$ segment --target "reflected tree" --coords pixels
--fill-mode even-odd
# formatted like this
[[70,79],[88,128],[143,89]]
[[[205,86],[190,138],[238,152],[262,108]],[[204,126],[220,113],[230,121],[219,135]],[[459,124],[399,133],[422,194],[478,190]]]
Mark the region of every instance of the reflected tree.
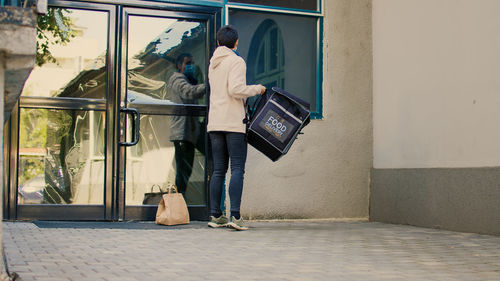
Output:
[[[20,116],[21,119],[20,124],[19,143],[22,144],[23,148],[37,148],[46,146],[47,132],[47,112],[38,110],[23,110]],[[23,157],[23,167],[22,172],[19,177],[19,186],[43,173],[44,169],[43,163],[36,158],[38,157]]]
[[41,66],[48,62],[57,63],[56,59],[52,54],[49,48],[52,45],[64,45],[71,41],[70,40],[76,36],[76,32],[73,28],[74,25],[70,16],[71,11],[59,8],[49,8],[47,14],[38,16],[37,21],[37,42],[36,65]]

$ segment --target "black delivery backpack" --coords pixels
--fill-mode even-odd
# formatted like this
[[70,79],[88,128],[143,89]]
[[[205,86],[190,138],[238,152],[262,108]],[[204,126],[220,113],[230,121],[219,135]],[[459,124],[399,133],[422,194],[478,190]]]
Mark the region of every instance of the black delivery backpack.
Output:
[[255,101],[253,108],[247,104],[248,119],[247,122],[247,137],[248,143],[261,152],[273,161],[277,161],[281,157],[286,154],[302,129],[310,122],[310,104],[279,88],[273,86],[272,90],[268,90]]

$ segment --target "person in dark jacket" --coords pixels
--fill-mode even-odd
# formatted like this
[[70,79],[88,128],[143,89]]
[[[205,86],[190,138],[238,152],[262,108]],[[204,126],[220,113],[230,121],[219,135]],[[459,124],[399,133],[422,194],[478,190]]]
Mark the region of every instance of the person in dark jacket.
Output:
[[[176,172],[175,183],[179,191],[184,195],[187,189],[187,185],[192,172],[195,152],[195,148],[204,154],[205,153],[204,142],[204,137],[202,133],[202,125],[197,116],[171,116],[170,139],[174,144],[175,150]],[[176,65],[177,71],[172,74],[167,83],[171,101],[178,104],[198,104],[198,99],[202,98],[206,92],[206,88],[205,84],[199,84],[195,76],[195,69],[193,56],[189,54],[185,53],[178,56],[176,60]]]

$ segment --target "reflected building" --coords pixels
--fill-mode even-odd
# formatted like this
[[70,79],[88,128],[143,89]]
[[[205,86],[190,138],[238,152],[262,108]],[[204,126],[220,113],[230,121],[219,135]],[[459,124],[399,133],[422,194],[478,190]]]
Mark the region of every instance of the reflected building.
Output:
[[[103,204],[103,194],[105,159],[105,113],[100,111],[21,109],[21,127],[27,130],[21,130],[20,157],[20,177],[18,203],[23,204]],[[130,54],[127,59],[127,95],[128,108],[138,104],[173,105],[166,81],[176,72],[175,59],[179,54],[188,50],[199,57],[201,65],[205,65],[205,37],[206,31],[203,23],[168,19],[164,19],[159,26],[167,26],[164,30],[159,30],[156,36],[135,54]],[[153,185],[164,185],[170,182],[175,182],[175,165],[173,144],[170,140],[169,124],[173,117],[158,115],[141,115],[140,139],[137,145],[127,149],[127,168],[129,172],[127,180],[126,203],[130,205],[141,205],[146,192],[150,192]],[[102,99],[106,97],[107,85],[107,75],[106,52],[91,60],[78,57],[75,60],[88,62],[83,66],[77,63],[68,63],[45,66],[36,71],[42,72],[46,69],[56,67],[61,72],[77,72],[76,76],[59,89],[50,91],[53,98]],[[196,158],[191,186],[193,190],[188,193],[188,202],[203,203],[204,189],[204,156],[200,154]],[[28,132],[34,119],[35,124],[44,128],[44,140],[34,147],[30,145],[29,137],[22,135]],[[132,28],[129,34],[129,44],[138,44],[140,29],[135,34]],[[203,67],[197,67],[197,78],[203,83],[205,74]],[[85,12],[73,11],[70,15],[74,17],[85,16]],[[145,20],[140,17],[131,17],[132,22]],[[205,104],[205,98],[201,97],[195,104]],[[79,33],[84,37],[87,27]],[[36,97],[37,92],[28,94]],[[70,49],[75,46],[62,46]],[[33,150],[38,152],[35,156]]]

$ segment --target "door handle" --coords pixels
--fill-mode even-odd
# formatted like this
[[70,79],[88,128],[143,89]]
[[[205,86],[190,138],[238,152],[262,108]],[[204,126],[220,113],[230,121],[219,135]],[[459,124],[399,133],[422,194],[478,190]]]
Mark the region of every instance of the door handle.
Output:
[[138,110],[134,108],[123,108],[119,110],[124,113],[127,114],[132,114],[135,118],[135,122],[132,122],[132,131],[134,132],[133,139],[131,142],[119,142],[120,145],[127,146],[133,146],[137,144],[139,140],[140,136],[139,132],[140,128],[140,115]]

